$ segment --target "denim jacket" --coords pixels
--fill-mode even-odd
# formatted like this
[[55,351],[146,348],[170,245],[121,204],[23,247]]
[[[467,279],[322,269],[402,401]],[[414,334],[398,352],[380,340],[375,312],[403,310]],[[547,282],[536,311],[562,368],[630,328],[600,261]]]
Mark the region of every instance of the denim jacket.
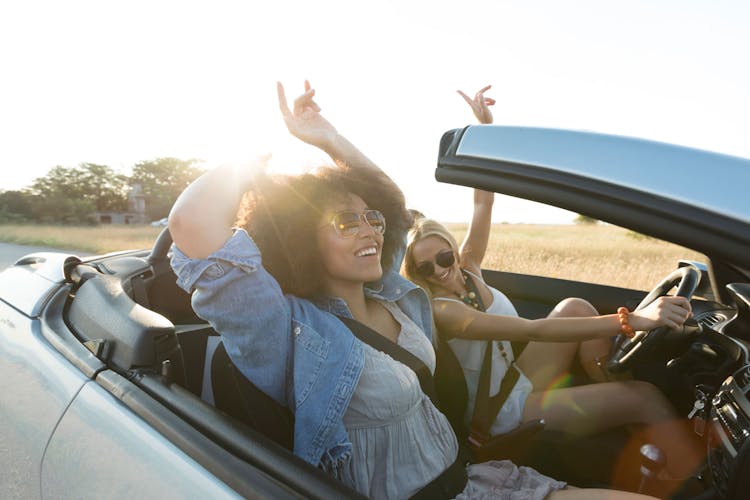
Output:
[[[284,294],[276,281],[262,266],[259,249],[244,230],[239,229],[220,249],[205,259],[190,259],[174,245],[171,263],[177,275],[177,284],[192,295],[192,306],[198,315],[208,321],[221,336],[228,354],[240,371],[259,388],[295,414],[294,453],[306,461],[329,471],[337,468],[350,457],[351,445],[343,423],[343,417],[364,365],[363,346],[334,314],[352,317],[346,303],[340,298],[327,298],[315,302]],[[431,339],[432,323],[429,301],[424,291],[391,269],[384,273],[383,277],[373,288],[365,287],[366,296],[396,303]]]

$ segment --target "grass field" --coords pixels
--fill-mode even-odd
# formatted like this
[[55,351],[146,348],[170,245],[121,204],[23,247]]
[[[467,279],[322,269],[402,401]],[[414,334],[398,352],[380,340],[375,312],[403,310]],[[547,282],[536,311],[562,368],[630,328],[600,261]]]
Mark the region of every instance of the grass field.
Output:
[[35,225],[0,225],[0,241],[26,245],[35,245],[97,253],[103,253],[120,250],[150,248],[161,229],[149,226],[133,225],[69,226]]
[[[492,269],[611,285],[644,290],[649,290],[677,266],[678,259],[688,259],[705,262],[706,258],[702,254],[668,243],[639,235],[618,227],[600,224],[594,225],[501,225],[494,225],[483,267]],[[460,243],[466,231],[466,224],[452,224],[448,226]]]
[[[705,262],[705,257],[695,252],[667,243],[637,235],[621,228],[605,225],[527,225],[499,224],[494,226],[483,267],[493,269],[584,281],[647,290],[674,269],[679,259],[691,259]],[[94,227],[42,226],[28,225],[1,225],[0,230],[0,241],[31,245],[38,245],[97,253],[128,249],[149,248],[161,229],[147,226],[122,226],[106,225]],[[466,231],[466,224],[450,224],[449,227],[460,243]]]

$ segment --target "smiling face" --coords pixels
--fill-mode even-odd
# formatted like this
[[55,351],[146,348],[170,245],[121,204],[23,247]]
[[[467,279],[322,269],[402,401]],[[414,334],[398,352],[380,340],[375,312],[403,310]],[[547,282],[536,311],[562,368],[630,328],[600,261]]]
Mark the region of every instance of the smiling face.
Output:
[[367,282],[379,280],[382,275],[381,256],[383,242],[383,236],[360,217],[359,224],[359,229],[356,235],[344,238],[340,236],[331,223],[333,216],[337,213],[343,211],[350,211],[360,213],[370,208],[361,198],[352,193],[342,199],[331,204],[320,219],[317,235],[317,242],[324,270],[323,277],[326,289],[333,294],[343,286],[360,286]]
[[451,252],[456,256],[456,249],[452,248],[450,243],[440,236],[434,235],[429,235],[414,243],[411,250],[411,258],[413,259],[414,269],[418,269],[422,267],[426,264],[432,264],[434,269],[434,273],[428,276],[419,276],[433,288],[437,287],[442,288],[447,288],[449,283],[455,280],[460,280],[460,266],[458,260],[455,258],[453,264],[442,267],[439,263],[444,259],[438,258],[439,255]]

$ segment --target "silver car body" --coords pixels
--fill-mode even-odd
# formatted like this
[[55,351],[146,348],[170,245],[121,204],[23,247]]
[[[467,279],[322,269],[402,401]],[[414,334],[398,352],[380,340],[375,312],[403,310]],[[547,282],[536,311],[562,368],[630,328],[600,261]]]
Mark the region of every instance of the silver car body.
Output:
[[[72,327],[67,314],[71,304],[81,303],[81,291],[91,279],[117,283],[117,288],[102,287],[109,299],[131,307],[114,319],[106,301],[78,311],[78,324],[115,325],[135,315],[145,315],[159,328],[175,330],[166,310],[151,311],[140,297],[136,285],[148,287],[172,279],[165,257],[168,244],[159,239],[153,252],[139,251],[80,259],[72,255],[44,253],[26,256],[0,275],[0,498],[46,498],[77,497],[136,498],[319,497],[357,496],[285,451],[234,425],[232,420],[185,391],[164,382],[158,369],[115,365],[98,337],[86,339]],[[750,269],[750,209],[743,194],[750,184],[750,161],[742,159],[642,140],[581,132],[497,126],[473,126],[448,132],[441,141],[437,180],[491,190],[558,206],[695,249],[726,267],[733,277]],[[624,290],[561,280],[551,286],[533,276],[527,281],[510,275],[512,283],[532,283],[536,290],[586,291],[601,297],[600,311],[644,295],[642,291]],[[731,299],[721,284],[712,283],[718,296],[728,305]],[[109,341],[115,353],[130,346],[113,336]],[[729,305],[724,312],[730,316],[743,308]],[[528,306],[535,298],[527,293],[523,299]],[[539,301],[540,315],[550,302]],[[187,297],[181,307],[189,309]]]
[[0,288],[3,300],[0,304],[0,378],[3,382],[0,439],[0,498],[238,498],[237,494],[133,413],[94,380],[95,374],[105,367],[92,355],[88,366],[75,366],[59,352],[54,343],[56,334],[39,316],[63,283],[64,254],[46,253],[32,255],[20,260],[18,264],[0,274]]

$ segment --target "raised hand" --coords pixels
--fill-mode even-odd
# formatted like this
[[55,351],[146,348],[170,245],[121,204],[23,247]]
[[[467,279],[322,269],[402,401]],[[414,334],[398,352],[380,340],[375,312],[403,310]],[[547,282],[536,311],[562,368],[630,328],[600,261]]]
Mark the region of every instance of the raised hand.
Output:
[[277,87],[279,107],[286,125],[290,133],[302,141],[325,150],[331,145],[338,134],[334,126],[319,113],[321,109],[314,100],[315,92],[311,87],[309,82],[305,79],[305,92],[294,100],[293,110],[289,109],[283,86],[279,81]]
[[686,298],[677,296],[663,296],[658,298],[642,310],[632,312],[630,323],[634,330],[638,331],[649,330],[662,326],[666,326],[673,329],[677,329],[681,328],[684,322],[690,317],[691,311],[690,303]]
[[484,93],[492,87],[488,85],[479,90],[475,95],[473,99],[460,90],[457,91],[471,107],[474,114],[480,123],[485,124],[489,124],[493,123],[493,116],[489,108],[497,102],[493,98],[485,97]]

